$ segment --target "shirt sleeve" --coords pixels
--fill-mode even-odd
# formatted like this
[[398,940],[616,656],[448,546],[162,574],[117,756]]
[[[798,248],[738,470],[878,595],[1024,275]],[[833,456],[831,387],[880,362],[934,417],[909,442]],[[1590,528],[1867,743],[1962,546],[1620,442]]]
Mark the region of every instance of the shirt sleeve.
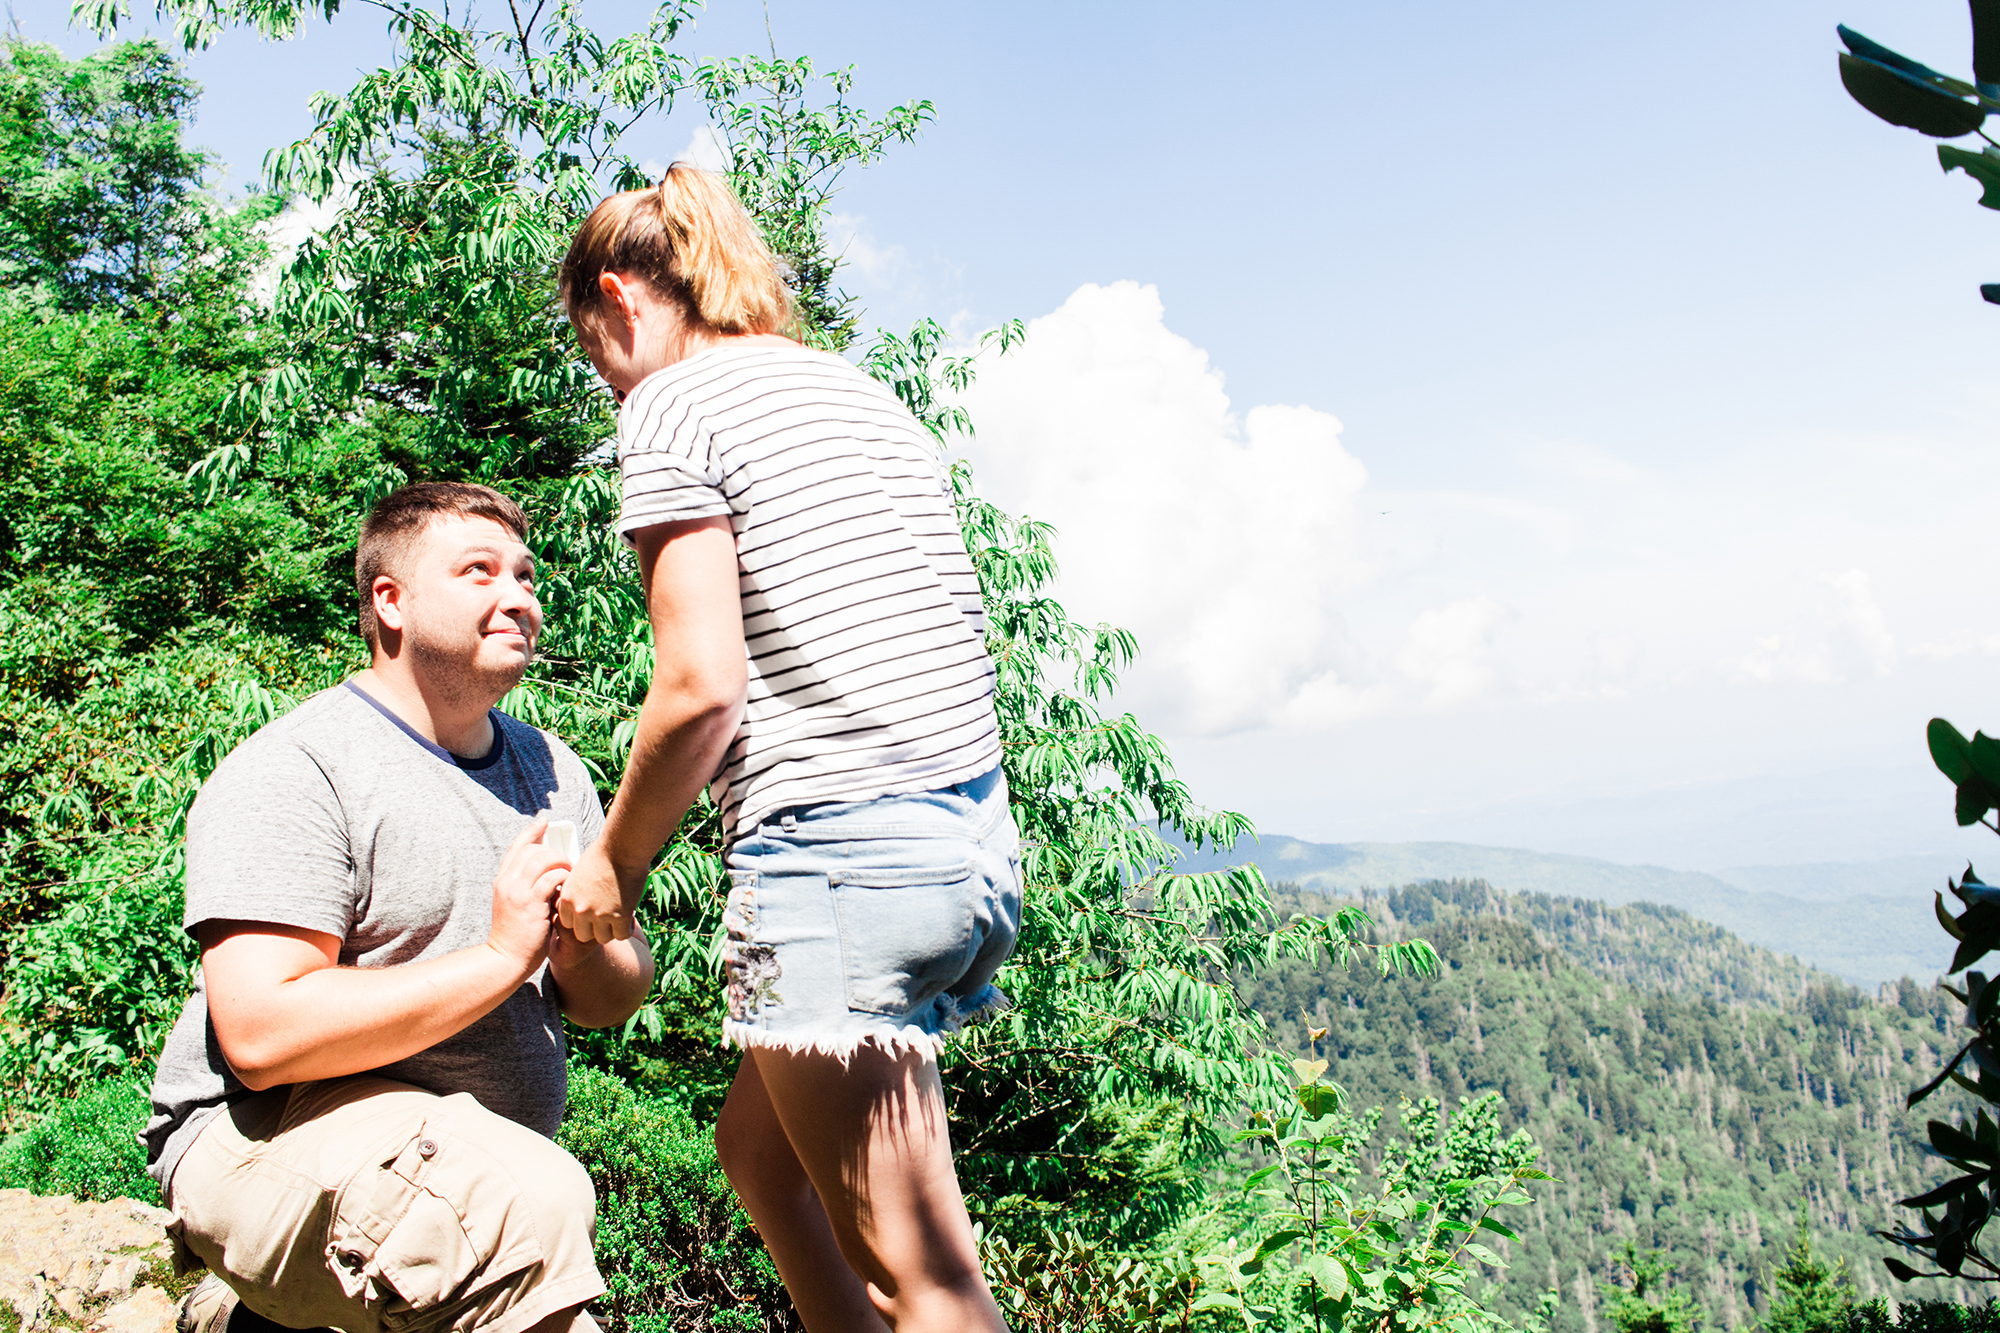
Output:
[[570,748],[552,735],[544,732],[548,736],[558,784],[555,802],[562,812],[555,817],[570,819],[576,825],[579,851],[587,850],[601,835],[604,824],[603,808],[588,768]]
[[662,523],[728,515],[732,509],[722,493],[722,476],[697,397],[691,393],[671,394],[665,385],[643,383],[635,389],[621,413],[618,450],[622,481],[622,505],[614,531],[629,544],[635,531]]
[[255,738],[230,754],[204,785],[189,813],[187,825],[184,928],[191,934],[205,920],[241,920],[292,926],[345,938],[351,929],[356,895],[356,877],[345,814],[325,772],[307,752],[281,737]]

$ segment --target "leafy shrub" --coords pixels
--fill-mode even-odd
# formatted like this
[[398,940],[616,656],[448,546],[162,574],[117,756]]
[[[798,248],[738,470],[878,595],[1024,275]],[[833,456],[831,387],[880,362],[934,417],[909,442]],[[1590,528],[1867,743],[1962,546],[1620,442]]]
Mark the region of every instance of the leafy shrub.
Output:
[[145,1173],[145,1152],[136,1136],[150,1112],[146,1090],[135,1082],[106,1081],[79,1098],[64,1103],[55,1113],[0,1145],[0,1188],[25,1188],[39,1195],[69,1195],[80,1199],[103,1200],[127,1197],[158,1205],[161,1201],[156,1185]]
[[[1344,1091],[1323,1079],[1327,1060],[1293,1060],[1293,1105],[1278,1111],[1255,1110],[1237,1140],[1254,1145],[1269,1161],[1244,1181],[1243,1194],[1254,1215],[1242,1235],[1198,1259],[1205,1289],[1194,1309],[1224,1311],[1247,1331],[1269,1324],[1324,1333],[1349,1327],[1401,1333],[1445,1327],[1465,1333],[1504,1329],[1508,1325],[1466,1289],[1482,1268],[1505,1268],[1505,1259],[1476,1239],[1482,1231],[1511,1242],[1519,1239],[1496,1215],[1496,1209],[1530,1206],[1523,1182],[1552,1179],[1533,1165],[1540,1152],[1525,1129],[1502,1138],[1497,1094],[1461,1099],[1453,1116],[1434,1097],[1404,1103],[1400,1120],[1408,1139],[1391,1139],[1371,1172],[1367,1154],[1381,1117],[1379,1109],[1358,1117],[1344,1108]],[[1542,1328],[1554,1307],[1553,1294],[1523,1327]]]
[[1877,1300],[1849,1307],[1841,1333],[2000,1333],[2000,1308],[1993,1305],[1963,1305],[1944,1300],[1899,1301],[1893,1312],[1886,1301]]
[[597,1257],[608,1291],[599,1308],[622,1333],[692,1333],[709,1330],[752,1333],[793,1328],[797,1324],[774,1267],[721,1171],[710,1135],[679,1103],[638,1093],[616,1077],[582,1065],[571,1066],[568,1116],[557,1140],[590,1172],[598,1194]]
[[[1900,1201],[1901,1207],[1920,1211],[1923,1231],[1908,1223],[1877,1234],[1937,1266],[1937,1271],[1922,1271],[1892,1257],[1883,1263],[1899,1281],[1939,1275],[1985,1281],[2000,1279],[2000,1257],[1981,1250],[1981,1234],[2000,1206],[2000,1127],[1984,1107],[1971,1120],[1930,1120],[1926,1127],[1932,1149],[1960,1175],[1932,1189]],[[1940,990],[1965,1006],[1963,1027],[1971,1036],[1933,1079],[1909,1094],[1906,1105],[1912,1108],[1951,1082],[1992,1107],[2000,1107],[2000,989],[1972,966],[2000,946],[2000,889],[1980,881],[1970,864],[1958,881],[1947,884],[1965,909],[1952,916],[1942,893],[1936,894],[1935,915],[1942,928],[1959,943],[1947,971],[1965,976],[1962,988],[1941,983]],[[1935,765],[1955,786],[1955,816],[1960,827],[1980,823],[2000,831],[1986,816],[2000,806],[2000,742],[1978,731],[1970,741],[1944,718],[1931,719],[1926,739]]]
[[1046,1234],[1040,1242],[1015,1244],[997,1233],[982,1237],[981,1260],[1001,1309],[1017,1333],[1153,1333],[1213,1326],[1194,1307],[1200,1281],[1183,1252],[1140,1259],[1122,1252],[1101,1238],[1087,1239],[1074,1231]]

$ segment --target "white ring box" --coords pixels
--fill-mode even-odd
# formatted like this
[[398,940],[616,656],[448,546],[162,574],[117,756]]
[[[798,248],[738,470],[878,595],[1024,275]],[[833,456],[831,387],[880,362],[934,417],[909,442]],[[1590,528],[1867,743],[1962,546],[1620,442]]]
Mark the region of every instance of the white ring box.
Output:
[[579,848],[576,827],[573,822],[564,820],[551,820],[548,825],[542,840],[543,845],[554,849],[573,865],[579,854]]

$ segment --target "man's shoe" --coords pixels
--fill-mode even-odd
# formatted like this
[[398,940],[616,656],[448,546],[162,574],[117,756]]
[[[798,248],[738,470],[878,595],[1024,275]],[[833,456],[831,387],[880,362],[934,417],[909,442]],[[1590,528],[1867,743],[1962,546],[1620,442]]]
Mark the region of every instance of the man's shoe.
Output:
[[239,1298],[229,1286],[211,1273],[181,1298],[176,1319],[176,1333],[227,1333],[231,1316],[238,1306]]

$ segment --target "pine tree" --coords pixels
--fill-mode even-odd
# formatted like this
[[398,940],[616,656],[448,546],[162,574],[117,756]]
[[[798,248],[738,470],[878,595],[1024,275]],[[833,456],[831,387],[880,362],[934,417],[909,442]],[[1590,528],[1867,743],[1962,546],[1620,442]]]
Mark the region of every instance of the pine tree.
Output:
[[1617,1261],[1628,1271],[1630,1287],[1603,1283],[1602,1290],[1606,1300],[1605,1313],[1619,1333],[1701,1333],[1703,1311],[1685,1292],[1663,1290],[1673,1269],[1657,1250],[1641,1256],[1633,1242],[1627,1241]]
[[1846,1314],[1853,1303],[1855,1294],[1847,1262],[1844,1258],[1830,1265],[1814,1255],[1805,1212],[1802,1207],[1797,1218],[1797,1234],[1782,1266],[1771,1275],[1777,1292],[1769,1315],[1762,1325],[1762,1333],[1828,1333],[1844,1326]]

